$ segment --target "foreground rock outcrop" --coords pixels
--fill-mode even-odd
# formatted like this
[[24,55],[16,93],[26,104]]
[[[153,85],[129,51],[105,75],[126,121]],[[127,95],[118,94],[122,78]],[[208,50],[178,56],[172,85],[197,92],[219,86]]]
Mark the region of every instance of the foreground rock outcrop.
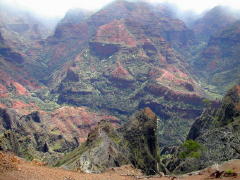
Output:
[[159,148],[157,138],[157,116],[152,112],[150,108],[146,108],[143,110],[138,112],[130,118],[129,122],[123,127],[118,129],[114,129],[109,122],[105,120],[100,122],[89,134],[86,142],[76,149],[68,154],[55,165],[60,166],[69,169],[78,169],[85,172],[90,173],[102,172],[111,167],[118,167],[125,164],[131,164],[137,168],[142,170],[145,174],[155,174],[160,171],[164,171],[164,168],[159,164],[159,160],[158,156]]
[[133,116],[131,117],[129,121],[125,126],[125,130],[124,135],[127,141],[128,141],[130,152],[130,160],[133,165],[137,168],[141,169],[147,174],[155,174],[160,171],[164,170],[159,168],[159,158],[158,154],[159,152],[159,148],[157,134],[157,117],[152,111],[150,108],[146,108],[143,110],[138,112]]
[[182,147],[176,148],[172,153],[172,157],[170,161],[166,161],[166,165],[168,169],[172,172],[177,173],[182,173],[202,169],[206,167],[214,164],[219,163],[233,159],[239,159],[240,157],[240,95],[240,88],[239,84],[228,91],[221,104],[221,106],[211,106],[196,120],[191,129],[189,133],[187,138],[188,142],[192,142],[193,146],[198,145],[199,147],[199,151],[198,157],[181,158],[180,155],[183,149]]
[[127,145],[124,141],[122,136],[113,128],[109,121],[103,119],[89,134],[86,142],[76,149],[68,154],[55,165],[60,166],[69,169],[75,169],[80,170],[84,172],[91,173],[99,173],[104,171],[110,167],[118,167],[125,164],[129,164],[128,156],[129,152],[128,151]]

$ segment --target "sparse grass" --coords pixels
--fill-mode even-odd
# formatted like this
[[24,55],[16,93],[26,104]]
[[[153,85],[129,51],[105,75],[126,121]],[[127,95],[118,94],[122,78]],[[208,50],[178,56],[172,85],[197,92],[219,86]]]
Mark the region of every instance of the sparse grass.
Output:
[[66,162],[70,163],[74,161],[76,158],[76,157],[80,156],[83,152],[87,150],[87,147],[84,142],[83,144],[74,150],[68,153],[54,165],[54,166],[58,167],[66,163]]

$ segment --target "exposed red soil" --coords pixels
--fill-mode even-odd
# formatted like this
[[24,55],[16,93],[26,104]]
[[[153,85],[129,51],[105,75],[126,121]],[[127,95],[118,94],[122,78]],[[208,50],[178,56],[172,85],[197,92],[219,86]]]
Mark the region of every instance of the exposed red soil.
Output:
[[149,75],[152,79],[156,81],[156,83],[152,83],[148,88],[151,93],[161,96],[165,96],[166,98],[182,100],[190,101],[192,100],[196,101],[201,100],[201,94],[196,87],[197,87],[197,83],[193,80],[185,73],[179,69],[173,66],[169,65],[165,69],[157,68],[153,68],[150,72],[149,70]]
[[4,85],[0,84],[0,97],[2,98],[3,97],[7,97],[8,95],[8,91],[6,87]]
[[[19,85],[14,84],[16,83],[20,84],[21,88],[25,86],[31,89],[36,89],[40,88],[34,80],[25,72],[21,69],[18,68],[13,65],[11,65],[11,71],[14,72],[18,72],[18,75],[13,75],[8,73],[1,69],[0,70],[0,80],[2,80],[5,84],[6,86],[10,86],[14,85],[18,86],[15,88],[20,88]],[[19,75],[20,74],[22,75]]]
[[144,109],[144,114],[146,114],[149,118],[154,119],[156,118],[155,112],[154,114],[151,109],[148,107]]
[[[138,179],[159,180],[174,180],[172,179],[179,180],[181,179],[186,180],[200,180],[215,179],[210,177],[211,174],[216,171],[216,168],[208,168],[202,171],[194,173],[187,175],[176,177],[172,176],[158,177],[146,177],[138,170],[129,165],[124,166],[117,168],[112,168],[103,173],[99,174],[88,174],[74,171],[70,171],[59,168],[54,168],[46,167],[43,163],[35,161],[31,162],[27,162],[14,156],[4,154],[0,153],[1,160],[0,163],[0,169],[5,169],[0,174],[0,180],[61,180],[134,180]],[[218,166],[220,171],[232,170],[238,174],[240,171],[240,160],[235,160],[222,164],[224,165]],[[237,177],[223,177],[220,179],[229,180],[236,180],[239,178],[239,174]]]
[[16,158],[18,157],[11,155],[13,154],[4,153],[0,152],[0,174],[4,173],[4,172],[13,170],[17,170],[17,164],[21,163],[20,162],[19,158]]
[[137,42],[132,34],[129,33],[123,21],[121,20],[114,20],[114,21],[108,24],[102,26],[98,29],[95,40],[99,42],[108,42],[125,45],[127,46],[134,47],[137,45]]
[[160,82],[165,81],[170,82],[176,85],[180,85],[185,82],[188,83],[192,83],[192,82],[189,76],[185,73],[181,71],[175,67],[170,67],[166,69],[161,69],[160,71],[162,72],[161,76],[156,79],[156,80]]
[[18,100],[14,100],[12,101],[12,105],[13,106],[9,107],[14,109],[19,113],[25,115],[26,115],[34,111],[39,111],[40,109],[39,107],[32,103],[26,104],[25,102]]
[[70,138],[77,137],[80,142],[86,141],[87,136],[91,129],[95,127],[100,121],[104,119],[110,121],[114,127],[118,127],[120,123],[120,120],[114,116],[104,114],[104,113],[95,112],[89,111],[89,109],[85,107],[78,107],[64,106],[55,110],[51,112],[42,111],[38,106],[33,103],[26,104],[22,101],[18,100],[11,100],[11,106],[7,106],[4,104],[0,104],[0,108],[12,108],[16,110],[19,114],[24,115],[30,114],[31,112],[38,111],[40,114],[42,122],[47,125],[51,131],[65,135],[66,138]]
[[132,79],[133,78],[131,74],[121,65],[122,64],[118,62],[117,65],[117,66],[111,73],[112,77],[117,79],[128,80]]
[[27,95],[28,93],[26,89],[27,88],[25,88],[20,84],[16,82],[14,82],[12,83],[14,87],[15,87],[18,94],[21,95]]
[[51,116],[48,120],[48,122],[53,128],[57,128],[63,134],[70,134],[80,138],[78,139],[81,141],[85,141],[88,133],[93,128],[97,125],[97,123],[103,119],[107,119],[116,127],[120,123],[119,119],[113,116],[105,115],[100,113],[90,112],[87,108],[83,107],[75,107],[65,106],[60,108],[55,110],[55,111],[50,113],[50,117]]

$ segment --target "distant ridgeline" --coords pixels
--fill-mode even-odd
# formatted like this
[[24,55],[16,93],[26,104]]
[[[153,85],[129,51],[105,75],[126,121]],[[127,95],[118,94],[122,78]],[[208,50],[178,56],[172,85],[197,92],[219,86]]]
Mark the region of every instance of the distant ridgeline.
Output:
[[240,56],[240,27],[239,14],[224,7],[215,7],[196,19],[186,23],[174,14],[169,6],[162,4],[153,6],[146,2],[117,0],[95,12],[89,12],[78,9],[70,10],[58,24],[54,30],[47,26],[31,13],[1,4],[0,9],[0,150],[13,152],[17,155],[29,160],[38,159],[53,165],[73,169],[79,169],[85,172],[102,172],[109,168],[130,163],[147,174],[154,174],[161,171],[165,173],[182,173],[200,169],[219,162],[239,157],[239,118],[240,106],[239,102]]

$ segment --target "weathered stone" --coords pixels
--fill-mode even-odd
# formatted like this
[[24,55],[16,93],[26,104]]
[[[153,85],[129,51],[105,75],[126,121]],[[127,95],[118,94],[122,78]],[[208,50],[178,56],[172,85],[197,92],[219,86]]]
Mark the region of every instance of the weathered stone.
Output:
[[130,156],[130,160],[133,165],[137,168],[141,169],[147,174],[155,174],[164,169],[160,169],[159,164],[158,153],[159,153],[157,137],[157,117],[152,111],[150,108],[146,108],[143,110],[138,112],[133,116],[131,117],[129,121],[125,126],[126,129],[124,133],[125,133],[125,137],[128,142],[130,151],[131,152]]

